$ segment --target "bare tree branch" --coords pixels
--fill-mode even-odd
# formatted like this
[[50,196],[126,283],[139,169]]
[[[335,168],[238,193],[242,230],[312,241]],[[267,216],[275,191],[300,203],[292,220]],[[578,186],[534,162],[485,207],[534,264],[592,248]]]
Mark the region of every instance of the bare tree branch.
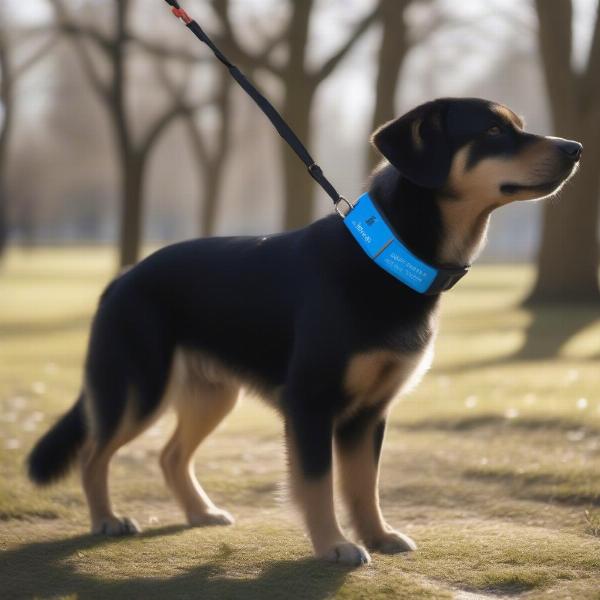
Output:
[[328,77],[335,69],[352,48],[357,41],[370,27],[378,18],[379,10],[378,4],[373,10],[356,25],[353,31],[349,36],[344,44],[317,70],[312,76],[315,81],[319,83]]
[[276,49],[278,45],[285,41],[286,37],[286,31],[284,27],[279,33],[271,37],[260,51],[254,55],[253,62],[256,64],[257,68],[263,68],[275,75],[279,76],[281,75],[279,67],[270,60],[271,53]]
[[181,48],[174,48],[157,43],[153,41],[134,36],[129,40],[134,44],[147,53],[158,58],[173,59],[183,62],[196,64],[206,62],[209,57],[200,53],[191,52]]
[[277,66],[269,60],[269,56],[275,47],[287,38],[287,30],[284,28],[277,34],[267,41],[264,47],[256,53],[250,52],[242,47],[239,42],[235,33],[230,17],[229,0],[212,0],[212,7],[219,19],[224,32],[218,36],[214,36],[215,41],[223,50],[230,60],[235,63],[237,62],[251,70],[260,69],[266,69],[275,75],[280,76],[281,74]]
[[[95,44],[95,46],[105,54],[109,54],[112,42],[111,39],[95,28],[90,26],[74,22],[69,19],[66,12],[61,17],[60,30],[66,34],[72,36],[84,37]],[[59,0],[49,0],[53,3],[59,2]]]
[[188,90],[191,78],[191,73],[189,68],[179,84],[175,83],[169,74],[166,60],[157,60],[154,63],[155,70],[158,78],[162,86],[167,92],[171,98],[174,104],[183,104]]
[[100,98],[105,102],[109,102],[111,90],[109,85],[104,83],[98,72],[93,59],[85,42],[81,37],[84,35],[95,41],[97,45],[105,50],[104,42],[100,42],[100,38],[94,35],[89,31],[83,33],[75,23],[70,18],[67,10],[62,0],[49,0],[55,12],[57,20],[59,24],[59,29],[71,35],[70,39],[75,47],[77,55],[82,67],[84,74],[91,86]]
[[59,36],[55,33],[30,56],[13,71],[13,78],[17,79],[21,77],[47,55],[50,50],[56,45],[59,40]]
[[149,127],[138,147],[136,153],[139,158],[143,160],[146,158],[162,134],[170,124],[185,112],[185,106],[181,103],[180,105],[170,106],[161,113]]

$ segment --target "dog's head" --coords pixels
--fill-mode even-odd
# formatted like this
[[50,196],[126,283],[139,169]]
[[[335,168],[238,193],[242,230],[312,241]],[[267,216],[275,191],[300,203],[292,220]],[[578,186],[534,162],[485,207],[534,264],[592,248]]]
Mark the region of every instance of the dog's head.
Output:
[[421,105],[403,116],[382,126],[373,135],[372,142],[379,151],[404,177],[419,186],[440,191],[444,197],[474,200],[491,208],[516,200],[526,200],[548,196],[556,192],[576,170],[583,147],[577,142],[555,137],[535,135],[524,131],[524,124],[518,116],[505,106],[480,99],[449,99],[437,100]]

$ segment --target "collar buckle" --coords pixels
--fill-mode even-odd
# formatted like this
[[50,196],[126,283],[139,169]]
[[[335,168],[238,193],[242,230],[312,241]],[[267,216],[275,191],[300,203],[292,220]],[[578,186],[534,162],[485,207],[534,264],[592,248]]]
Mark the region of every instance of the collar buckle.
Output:
[[344,220],[348,215],[354,208],[356,206],[344,197],[340,196],[338,200],[335,204],[335,210],[339,216]]

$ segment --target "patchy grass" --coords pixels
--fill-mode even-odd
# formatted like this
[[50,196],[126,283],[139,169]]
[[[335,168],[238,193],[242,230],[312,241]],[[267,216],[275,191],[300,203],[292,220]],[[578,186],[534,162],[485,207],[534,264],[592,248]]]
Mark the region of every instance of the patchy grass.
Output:
[[3,597],[74,598],[358,598],[492,598],[503,597],[600,599],[600,312],[596,309],[553,308],[533,313],[518,306],[533,276],[529,268],[479,266],[446,299],[435,365],[418,390],[395,406],[384,446],[381,497],[387,520],[416,539],[420,550],[409,556],[375,556],[372,566],[353,571],[314,561],[299,521],[285,499],[285,476],[280,424],[273,412],[246,397],[223,426],[201,448],[196,465],[200,478],[215,501],[235,514],[239,522],[232,528],[187,529],[160,476],[156,458],[173,424],[169,415],[118,455],[111,474],[113,497],[121,512],[137,517],[146,531],[134,539],[104,539],[87,535],[86,507],[75,475],[50,490],[36,491],[24,477],[23,459],[34,441],[76,397],[91,312],[111,271],[112,253],[102,250],[56,250],[11,253],[0,277],[0,577]]
[[595,537],[600,537],[600,511],[596,510],[589,509],[584,511],[585,519],[587,525],[586,530],[587,533]]

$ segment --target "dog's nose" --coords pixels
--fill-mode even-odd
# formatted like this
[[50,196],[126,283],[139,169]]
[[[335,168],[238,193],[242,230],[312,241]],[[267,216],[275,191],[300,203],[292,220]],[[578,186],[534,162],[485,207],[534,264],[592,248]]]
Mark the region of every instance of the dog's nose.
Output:
[[583,147],[580,143],[575,141],[558,138],[556,141],[559,148],[563,152],[567,155],[574,160],[579,160],[582,153]]

